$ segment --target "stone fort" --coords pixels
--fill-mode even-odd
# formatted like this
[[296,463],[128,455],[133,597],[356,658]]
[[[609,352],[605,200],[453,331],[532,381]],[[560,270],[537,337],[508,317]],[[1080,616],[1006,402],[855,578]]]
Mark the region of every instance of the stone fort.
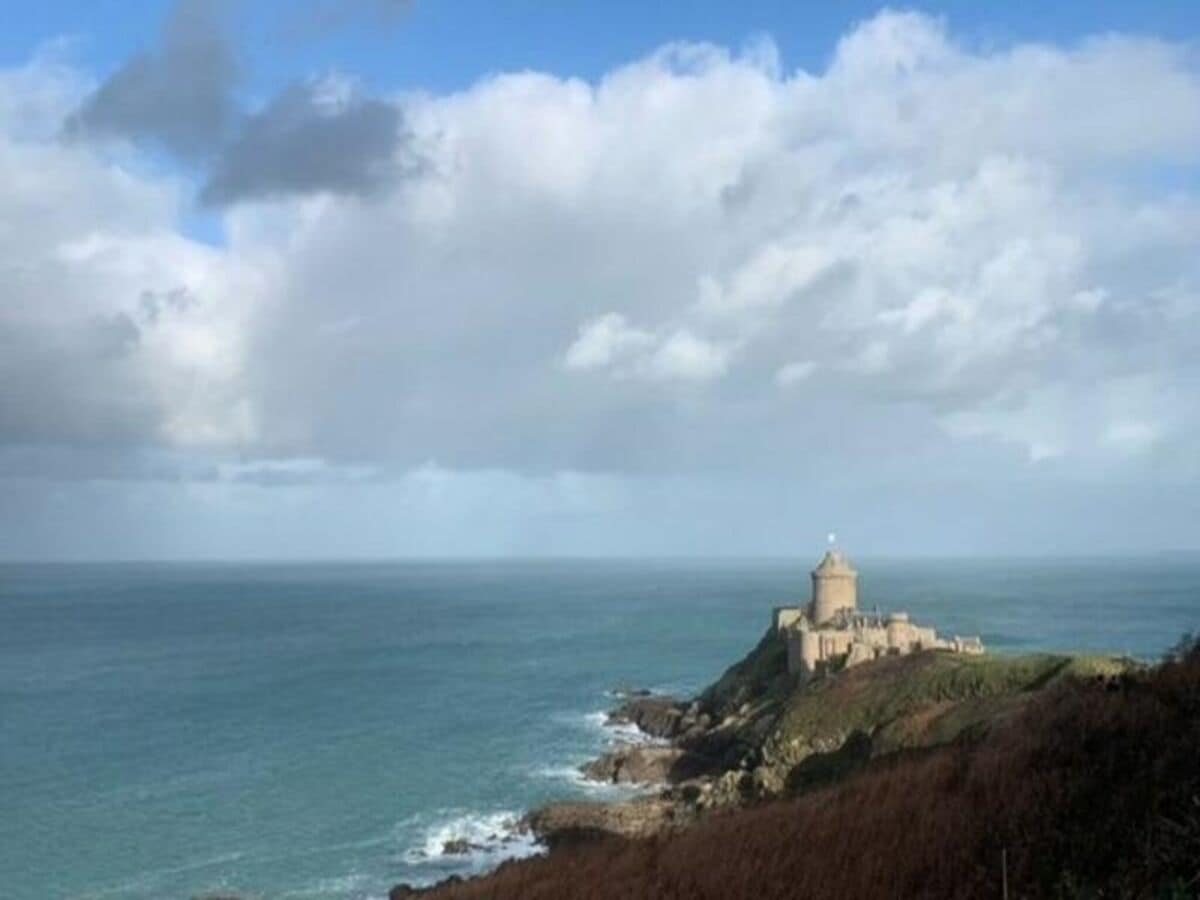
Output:
[[917,626],[905,612],[895,612],[885,617],[877,611],[865,614],[858,609],[858,574],[840,551],[831,548],[811,573],[812,591],[810,602],[803,607],[777,607],[774,611],[774,628],[786,639],[788,672],[811,675],[847,667],[888,655],[901,655],[924,650],[939,650],[969,654],[981,654],[984,649],[979,637],[941,639],[933,628]]

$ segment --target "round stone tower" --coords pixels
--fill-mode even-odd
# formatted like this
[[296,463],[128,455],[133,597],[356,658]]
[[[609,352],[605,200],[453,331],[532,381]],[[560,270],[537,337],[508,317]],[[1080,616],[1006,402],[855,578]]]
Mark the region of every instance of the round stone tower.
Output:
[[830,620],[842,609],[853,611],[857,608],[857,573],[838,550],[830,550],[812,572],[812,597],[810,619],[818,626]]

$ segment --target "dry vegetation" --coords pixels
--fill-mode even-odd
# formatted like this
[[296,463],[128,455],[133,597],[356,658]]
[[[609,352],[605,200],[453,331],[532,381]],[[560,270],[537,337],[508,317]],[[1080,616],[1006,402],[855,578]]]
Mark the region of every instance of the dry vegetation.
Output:
[[1200,897],[1200,648],[1187,640],[1172,659],[1149,672],[1060,682],[1041,692],[984,737],[927,750],[898,753],[872,763],[839,783],[790,798],[712,818],[681,834],[642,841],[611,840],[565,849],[543,858],[507,864],[487,878],[442,887],[434,895],[447,900],[597,898],[740,898],[1001,897],[1001,853],[1005,850],[1011,897]]

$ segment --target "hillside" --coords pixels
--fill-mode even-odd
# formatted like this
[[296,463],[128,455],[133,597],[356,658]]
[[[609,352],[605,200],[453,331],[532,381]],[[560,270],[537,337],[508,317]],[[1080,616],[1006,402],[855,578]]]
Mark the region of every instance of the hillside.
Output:
[[787,673],[784,641],[770,630],[751,652],[690,703],[657,697],[635,698],[613,712],[614,719],[631,722],[672,745],[671,749],[620,748],[589,766],[586,774],[606,780],[667,784],[659,794],[623,804],[558,804],[532,814],[529,824],[549,844],[600,833],[634,836],[689,825],[712,810],[770,799],[841,776],[869,760],[900,751],[934,746],[984,732],[1013,714],[1040,691],[1062,680],[1119,674],[1129,662],[1107,658],[1046,654],[1019,656],[968,656],[938,651],[886,658],[806,682]]
[[[1062,677],[1093,666],[1050,657],[950,669],[928,662],[904,689],[887,698],[841,685],[825,687],[822,708],[849,699],[834,730],[859,720],[864,711],[897,706],[903,719],[917,687],[958,705],[989,697],[1021,697],[1002,718],[951,743],[878,755],[845,777],[818,787],[792,787],[784,798],[713,814],[687,829],[638,840],[606,839],[559,850],[541,858],[509,863],[485,878],[439,887],[430,895],[444,900],[584,898],[758,898],[963,897],[1000,896],[1003,865],[1013,897],[1193,897],[1200,889],[1200,653],[1193,645],[1180,658],[1155,668],[1099,677]],[[799,699],[784,711],[785,728],[802,721],[826,727],[839,716]],[[1023,683],[1034,690],[1008,693],[999,687]]]

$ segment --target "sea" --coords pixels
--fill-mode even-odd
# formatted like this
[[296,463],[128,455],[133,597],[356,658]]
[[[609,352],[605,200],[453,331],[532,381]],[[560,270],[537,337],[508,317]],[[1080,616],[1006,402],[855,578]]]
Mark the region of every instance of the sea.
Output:
[[[505,858],[538,851],[512,828],[521,813],[545,801],[616,794],[581,779],[576,767],[625,735],[604,726],[604,711],[629,687],[688,695],[711,681],[757,643],[775,606],[807,599],[809,560],[716,561],[666,560],[239,564],[8,564],[0,566],[0,895],[10,900],[157,900],[211,896],[377,900],[399,881],[420,884],[486,870]],[[904,611],[947,634],[979,634],[994,653],[1046,650],[1100,651],[1156,660],[1186,632],[1200,627],[1200,560],[1164,557],[1092,560],[855,560],[862,574],[860,606]],[[454,839],[474,847],[465,855],[445,852]]]

